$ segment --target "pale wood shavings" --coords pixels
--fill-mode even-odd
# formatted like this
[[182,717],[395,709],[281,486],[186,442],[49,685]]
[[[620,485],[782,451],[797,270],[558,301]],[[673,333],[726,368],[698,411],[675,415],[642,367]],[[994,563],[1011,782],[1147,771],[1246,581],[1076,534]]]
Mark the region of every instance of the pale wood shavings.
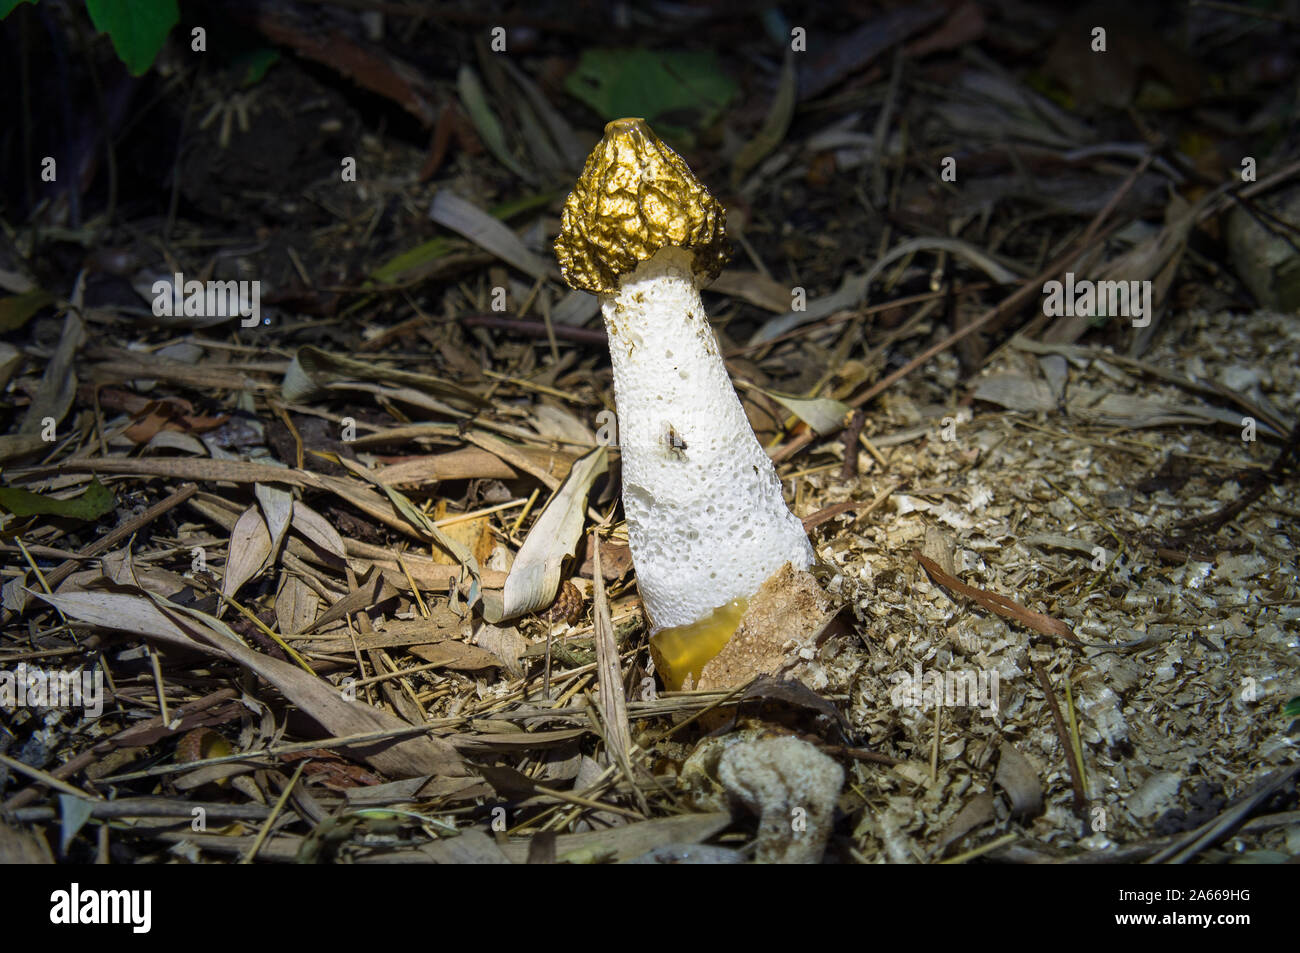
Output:
[[[924,442],[895,445],[886,454],[886,468],[843,483],[828,473],[808,477],[818,488],[804,503],[810,510],[846,499],[869,499],[891,482],[897,485],[886,506],[858,526],[848,514],[813,532],[830,594],[853,607],[856,633],[829,641],[819,654],[830,692],[848,694],[847,715],[862,744],[909,762],[893,769],[859,764],[852,775],[864,800],[854,825],[854,848],[862,859],[905,863],[956,851],[949,830],[965,835],[963,809],[992,789],[999,747],[1011,739],[1027,763],[1041,767],[1045,809],[1021,822],[1025,833],[1069,855],[1133,854],[1133,845],[1197,825],[1209,807],[1244,795],[1256,780],[1295,757],[1280,706],[1300,691],[1294,660],[1300,623],[1294,487],[1273,486],[1218,532],[1189,538],[1188,551],[1173,551],[1164,542],[1182,519],[1214,511],[1240,494],[1242,474],[1266,468],[1281,447],[1277,439],[1242,440],[1242,428],[1202,422],[1124,429],[1052,413],[1027,416],[976,403],[948,441],[935,419]],[[1190,313],[1143,358],[1165,376],[1109,373],[1092,360],[1067,364],[1065,391],[1110,393],[1169,406],[1213,406],[1213,398],[1168,383],[1178,377],[1238,388],[1286,422],[1300,414],[1300,328],[1288,316]],[[1023,626],[956,603],[916,565],[913,548],[946,554],[958,580],[1065,621],[1086,644],[1082,648],[1046,641]],[[949,671],[999,678],[996,704],[931,706],[898,703],[898,689]],[[931,384],[918,381],[868,417],[867,433],[889,433],[914,422]],[[1034,653],[1061,708],[1064,742],[1029,663]],[[1071,783],[1073,734],[1082,755],[1083,814],[1075,815]],[[1023,363],[1005,355],[989,367],[989,374],[1023,373]],[[1181,484],[1159,478],[1167,460],[1178,462]],[[1011,805],[999,798],[995,817],[1005,825]],[[936,775],[926,765],[937,749]]]

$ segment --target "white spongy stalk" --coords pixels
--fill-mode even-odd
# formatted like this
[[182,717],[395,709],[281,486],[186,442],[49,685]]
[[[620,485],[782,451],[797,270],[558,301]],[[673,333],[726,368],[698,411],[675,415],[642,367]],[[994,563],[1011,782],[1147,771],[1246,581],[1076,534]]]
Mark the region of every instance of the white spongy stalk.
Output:
[[622,464],[623,498],[631,550],[643,603],[654,630],[693,623],[734,599],[751,597],[787,560],[800,570],[810,567],[814,554],[802,525],[786,506],[776,471],[754,435],[728,375],[690,270],[690,257],[678,248],[665,248],[622,280],[619,292],[602,300],[612,360]]

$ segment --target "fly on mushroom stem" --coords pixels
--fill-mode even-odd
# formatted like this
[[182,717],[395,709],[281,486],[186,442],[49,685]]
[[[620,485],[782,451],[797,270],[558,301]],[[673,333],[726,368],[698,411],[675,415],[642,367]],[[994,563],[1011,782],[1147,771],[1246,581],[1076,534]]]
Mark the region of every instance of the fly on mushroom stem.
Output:
[[564,206],[556,251],[562,275],[572,287],[599,294],[611,352],[623,477],[623,502],[638,586],[652,630],[651,647],[659,673],[670,690],[700,679],[702,670],[731,640],[750,600],[785,567],[806,571],[814,557],[802,525],[786,506],[776,471],[755,437],[730,380],[698,290],[717,276],[726,260],[725,211],[683,161],[638,118],[611,121]]

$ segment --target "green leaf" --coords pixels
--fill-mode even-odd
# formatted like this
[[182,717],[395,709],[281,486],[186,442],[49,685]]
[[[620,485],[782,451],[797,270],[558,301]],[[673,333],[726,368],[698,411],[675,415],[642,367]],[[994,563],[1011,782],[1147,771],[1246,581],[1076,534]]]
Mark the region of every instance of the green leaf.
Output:
[[38,0],[0,0],[0,21],[8,16],[20,3],[27,2],[34,5]]
[[525,182],[534,183],[537,177],[516,160],[507,145],[504,131],[474,70],[467,65],[462,65],[458,73],[458,91],[461,101],[469,115],[474,126],[484,144],[498,161]]
[[86,0],[86,7],[91,20],[97,31],[108,33],[119,58],[133,76],[140,76],[150,68],[170,31],[180,18],[176,0]]
[[797,79],[792,51],[787,50],[776,96],[760,130],[736,155],[733,161],[732,176],[733,182],[737,183],[766,156],[778,147],[785,137],[792,119],[797,95]]
[[1283,709],[1283,717],[1290,718],[1300,717],[1300,696],[1296,696],[1288,700]]
[[34,289],[23,293],[0,299],[0,332],[12,331],[21,327],[38,311],[55,301],[54,295],[41,289]]
[[625,117],[640,117],[652,123],[661,136],[682,140],[690,137],[689,130],[709,125],[737,93],[736,83],[723,71],[718,59],[711,53],[697,52],[612,49],[591,49],[584,51],[577,66],[565,81],[566,91],[589,106],[607,120]]
[[400,283],[419,275],[455,248],[455,241],[444,237],[436,237],[402,252],[390,259],[374,271],[370,276],[371,280],[383,284]]
[[95,479],[81,495],[68,499],[58,499],[15,487],[0,487],[0,507],[16,516],[47,515],[83,520],[95,520],[111,510],[115,504],[114,494]]
[[280,55],[277,50],[267,47],[260,47],[236,58],[235,67],[243,69],[243,76],[241,80],[241,87],[247,88],[255,85],[261,81],[272,66],[279,61]]

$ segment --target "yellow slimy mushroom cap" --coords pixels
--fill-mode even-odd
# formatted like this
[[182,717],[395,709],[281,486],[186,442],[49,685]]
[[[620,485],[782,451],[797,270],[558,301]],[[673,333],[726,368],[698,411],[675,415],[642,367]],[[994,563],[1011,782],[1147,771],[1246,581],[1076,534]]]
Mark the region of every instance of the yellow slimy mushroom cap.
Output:
[[664,247],[679,247],[693,254],[693,271],[699,285],[715,280],[726,261],[725,211],[677,153],[660,140],[641,118],[624,118],[607,123],[604,137],[587,159],[583,173],[563,206],[561,231],[554,245],[562,276],[571,287],[597,294],[615,294],[621,277],[630,273]]

